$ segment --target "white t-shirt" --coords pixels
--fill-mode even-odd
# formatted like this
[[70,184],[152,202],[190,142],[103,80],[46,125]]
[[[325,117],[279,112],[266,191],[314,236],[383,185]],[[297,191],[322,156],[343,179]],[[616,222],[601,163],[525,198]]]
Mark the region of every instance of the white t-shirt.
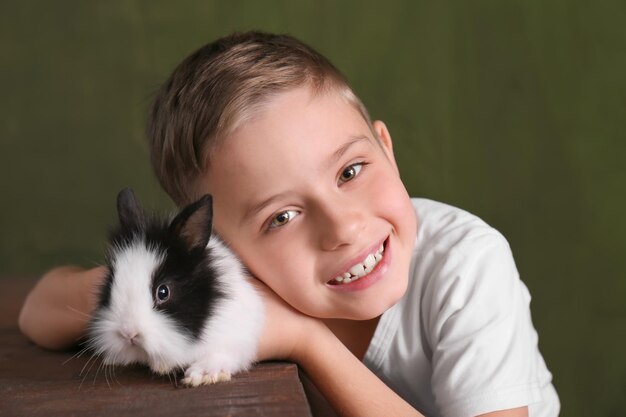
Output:
[[413,199],[418,221],[418,230],[411,263],[409,286],[405,295],[400,301],[382,315],[364,359],[364,363],[402,397],[427,416],[473,416],[492,411],[528,406],[530,417],[558,416],[560,404],[548,370],[537,346],[538,336],[532,324],[529,307],[530,296],[525,285],[521,282],[508,244],[501,234],[478,218],[462,210],[440,203],[424,199]]

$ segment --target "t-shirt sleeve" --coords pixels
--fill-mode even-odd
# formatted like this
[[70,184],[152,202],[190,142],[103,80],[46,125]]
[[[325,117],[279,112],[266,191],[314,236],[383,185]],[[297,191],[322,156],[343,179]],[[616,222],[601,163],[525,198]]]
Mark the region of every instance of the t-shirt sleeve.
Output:
[[508,243],[499,233],[492,229],[458,242],[436,266],[433,274],[438,278],[429,282],[422,306],[426,336],[431,347],[433,372],[431,384],[436,403],[443,416],[471,416],[493,411],[525,406],[541,400],[535,352],[537,340],[537,335],[533,327],[529,309],[530,297],[526,288],[520,280]]

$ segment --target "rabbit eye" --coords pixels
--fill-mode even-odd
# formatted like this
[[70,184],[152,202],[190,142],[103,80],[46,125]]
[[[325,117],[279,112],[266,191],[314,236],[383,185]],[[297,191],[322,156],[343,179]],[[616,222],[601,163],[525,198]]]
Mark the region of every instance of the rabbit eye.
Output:
[[157,288],[156,293],[156,302],[157,304],[161,304],[165,302],[169,299],[170,295],[170,290],[168,286],[164,284],[162,284]]

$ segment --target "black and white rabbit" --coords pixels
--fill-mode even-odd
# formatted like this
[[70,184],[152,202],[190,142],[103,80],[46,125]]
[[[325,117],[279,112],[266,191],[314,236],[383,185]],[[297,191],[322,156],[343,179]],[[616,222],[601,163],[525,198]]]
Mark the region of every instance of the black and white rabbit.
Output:
[[109,272],[101,288],[98,305],[89,327],[88,344],[106,365],[147,364],[154,373],[169,374],[178,370],[184,370],[183,384],[193,386],[229,380],[231,375],[248,368],[255,360],[257,344],[264,321],[264,311],[261,299],[246,276],[245,270],[233,253],[211,232],[212,220],[212,200],[209,194],[186,207],[170,221],[144,215],[132,190],[127,188],[119,193],[117,203],[120,226],[111,234],[106,259]]

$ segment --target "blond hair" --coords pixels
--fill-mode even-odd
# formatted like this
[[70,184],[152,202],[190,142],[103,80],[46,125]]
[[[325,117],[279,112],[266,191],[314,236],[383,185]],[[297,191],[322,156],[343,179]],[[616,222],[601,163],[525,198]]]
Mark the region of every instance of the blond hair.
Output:
[[316,94],[332,91],[337,92],[356,108],[371,127],[371,122],[366,108],[350,87],[345,78],[327,59],[307,45],[289,35],[277,35],[259,32],[234,33],[219,39],[202,47],[182,61],[157,93],[150,111],[147,126],[152,166],[161,185],[178,206],[182,206],[195,200],[203,193],[199,184],[203,174],[207,172],[213,152],[217,146],[273,96],[284,91],[308,84]]

